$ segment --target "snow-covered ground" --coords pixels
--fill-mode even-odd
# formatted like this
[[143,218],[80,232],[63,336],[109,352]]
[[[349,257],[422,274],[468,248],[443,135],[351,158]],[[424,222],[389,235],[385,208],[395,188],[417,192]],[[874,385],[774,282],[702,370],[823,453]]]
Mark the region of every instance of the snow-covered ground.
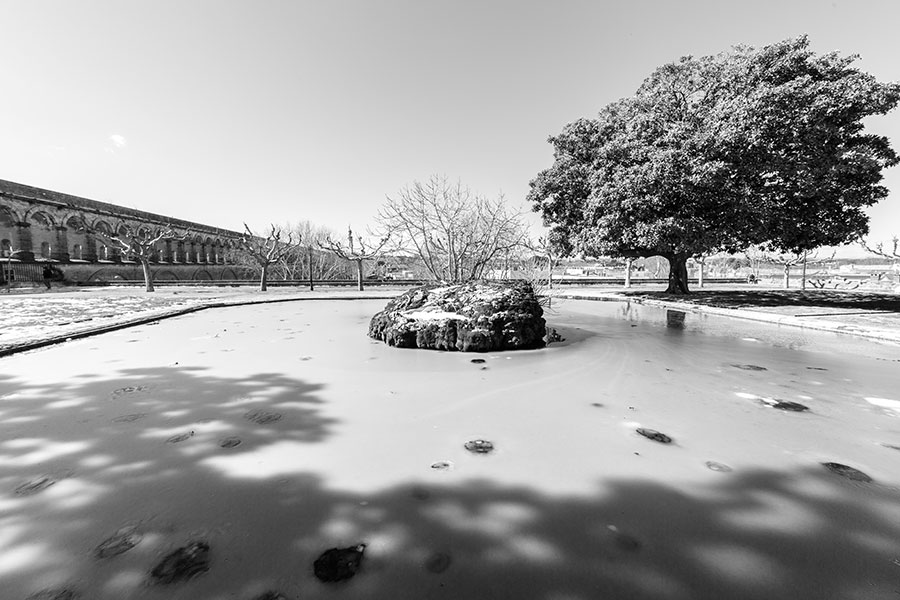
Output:
[[[0,598],[246,600],[283,598],[592,600],[598,598],[661,599],[894,599],[900,583],[900,396],[897,385],[898,349],[830,334],[748,323],[621,302],[557,301],[547,319],[567,340],[542,350],[480,355],[389,348],[365,337],[368,321],[384,300],[302,302],[213,309],[0,359]],[[170,553],[197,541],[209,545],[208,570],[184,582],[155,584],[151,572]],[[360,572],[347,582],[322,584],[313,574],[313,561],[326,549],[367,543]],[[495,449],[482,455],[465,450],[466,441],[489,440]],[[779,402],[798,402],[810,410],[797,412],[773,408]],[[661,431],[671,444],[640,436],[638,429]]]

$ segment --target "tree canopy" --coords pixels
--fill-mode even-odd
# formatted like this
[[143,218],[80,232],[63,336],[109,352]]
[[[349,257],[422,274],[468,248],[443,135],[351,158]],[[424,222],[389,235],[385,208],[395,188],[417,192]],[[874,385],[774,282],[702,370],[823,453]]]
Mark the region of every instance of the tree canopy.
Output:
[[550,227],[553,241],[567,250],[588,254],[633,257],[662,256],[670,261],[669,292],[687,292],[685,261],[692,255],[721,251],[738,251],[754,243],[779,251],[798,252],[855,239],[867,232],[868,218],[863,210],[888,194],[880,184],[882,169],[899,162],[886,137],[865,133],[862,119],[892,110],[900,99],[900,83],[882,83],[852,66],[858,57],[813,53],[805,36],[758,48],[740,46],[715,56],[687,57],[658,68],[633,95],[605,106],[595,119],[579,119],[548,140],[554,147],[554,164],[532,180],[529,200]]

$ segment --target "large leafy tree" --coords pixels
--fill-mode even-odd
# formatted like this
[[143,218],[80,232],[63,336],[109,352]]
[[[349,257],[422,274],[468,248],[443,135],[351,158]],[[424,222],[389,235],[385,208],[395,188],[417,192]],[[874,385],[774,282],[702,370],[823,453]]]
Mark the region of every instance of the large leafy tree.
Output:
[[880,183],[882,169],[899,162],[885,137],[864,133],[862,119],[894,109],[900,98],[900,83],[881,83],[852,66],[857,56],[817,55],[809,50],[806,36],[760,48],[738,47],[716,56],[686,57],[657,69],[632,96],[605,106],[596,118],[577,120],[549,139],[555,150],[555,163],[532,180],[529,200],[552,229],[552,238],[572,251],[628,257],[662,256],[670,262],[669,293],[687,293],[687,258],[704,253],[741,250],[751,244],[761,244],[775,251],[799,252],[854,239],[866,233],[868,220],[863,210],[888,194]]

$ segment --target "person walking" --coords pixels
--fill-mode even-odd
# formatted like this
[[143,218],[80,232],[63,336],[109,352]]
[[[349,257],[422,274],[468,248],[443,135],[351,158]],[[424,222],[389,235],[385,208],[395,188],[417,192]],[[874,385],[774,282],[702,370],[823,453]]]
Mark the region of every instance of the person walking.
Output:
[[42,275],[44,283],[48,290],[52,289],[51,288],[51,282],[53,278],[54,274],[52,269],[49,263],[46,263],[43,268]]

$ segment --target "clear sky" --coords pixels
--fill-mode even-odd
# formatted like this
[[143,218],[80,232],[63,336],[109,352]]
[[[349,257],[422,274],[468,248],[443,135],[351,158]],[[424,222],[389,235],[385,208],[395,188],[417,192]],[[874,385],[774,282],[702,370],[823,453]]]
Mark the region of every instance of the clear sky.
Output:
[[[654,68],[688,54],[714,54],[736,44],[762,45],[806,33],[815,51],[862,55],[857,65],[884,81],[900,81],[900,1],[746,0],[571,1],[411,0],[0,0],[0,178],[231,229],[307,219],[338,230],[369,225],[386,197],[412,181],[443,173],[492,198],[502,192],[512,204],[523,206],[529,180],[553,161],[547,138],[576,118],[595,115],[604,104],[633,93]],[[885,172],[892,195],[870,211],[873,239],[900,233],[900,167]],[[870,120],[869,130],[889,136],[900,151],[900,111]]]

